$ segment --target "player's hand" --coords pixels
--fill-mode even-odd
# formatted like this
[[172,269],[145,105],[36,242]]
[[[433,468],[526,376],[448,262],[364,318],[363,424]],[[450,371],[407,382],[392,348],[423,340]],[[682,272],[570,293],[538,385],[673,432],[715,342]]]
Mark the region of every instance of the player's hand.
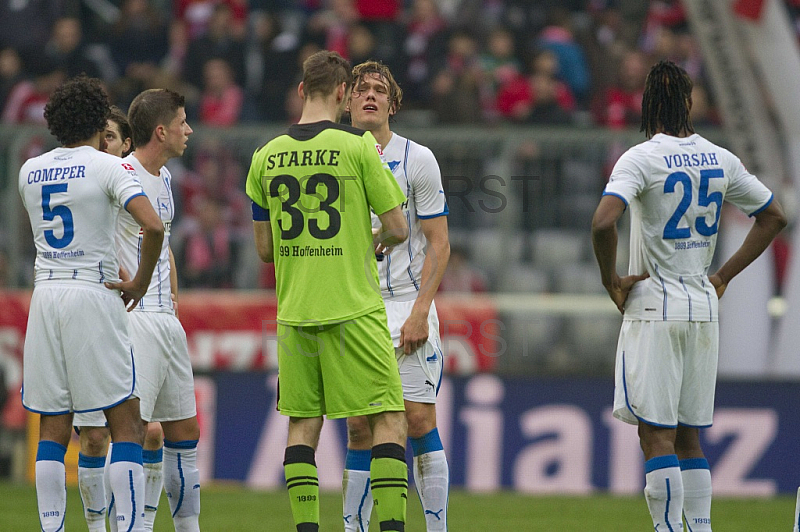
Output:
[[727,286],[727,282],[722,279],[718,274],[714,274],[709,276],[709,280],[714,287],[719,300],[722,297],[726,290]]
[[639,275],[632,275],[621,277],[621,278],[615,274],[610,283],[606,288],[609,295],[621,313],[624,314],[624,306],[630,291],[634,285],[638,282],[649,278],[649,273]]
[[146,293],[148,286],[146,285],[142,286],[143,283],[135,280],[129,281],[122,281],[114,283],[110,282],[105,282],[104,285],[111,290],[120,290],[122,299],[127,311],[129,312],[133,310]]
[[424,345],[427,341],[429,332],[428,325],[428,318],[427,314],[418,313],[413,311],[400,330],[401,333],[399,346],[403,348],[405,354],[409,355]]
[[129,281],[132,279],[130,274],[124,267],[120,265],[119,270],[119,275],[121,280],[124,281]]
[[389,248],[381,243],[380,239],[381,229],[379,228],[372,228],[373,243],[374,251],[376,256],[382,256],[388,252]]

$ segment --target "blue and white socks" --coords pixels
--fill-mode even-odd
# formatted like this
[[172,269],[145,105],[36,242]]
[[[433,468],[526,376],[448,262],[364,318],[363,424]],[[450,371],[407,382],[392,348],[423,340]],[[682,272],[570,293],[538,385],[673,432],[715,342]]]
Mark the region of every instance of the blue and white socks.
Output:
[[413,452],[413,473],[416,486],[423,508],[428,532],[447,530],[447,510],[449,491],[449,468],[438,431],[435,427],[431,432],[419,438],[411,438],[410,441]]
[[78,463],[78,485],[84,509],[84,513],[88,528],[90,532],[106,532],[105,523],[107,508],[105,481],[105,474],[106,456],[93,457],[80,453]]
[[38,445],[35,468],[36,480],[37,501],[41,528],[43,532],[54,532],[63,530],[64,518],[66,510],[66,474],[64,462],[66,448],[62,445],[50,440],[41,440]]
[[200,494],[199,472],[197,468],[197,440],[191,440],[176,442],[165,440],[163,451],[163,480],[175,527],[176,532],[199,532]]
[[109,469],[109,475],[116,515],[116,524],[119,530],[135,532],[144,532],[144,494],[145,490],[142,460],[142,446],[136,443],[123,441],[114,443],[112,448]]
[[[411,438],[410,442],[413,452],[413,475],[424,512],[428,532],[447,531],[447,510],[449,490],[449,468],[438,431],[435,427],[431,432],[419,438]],[[354,450],[348,449],[343,480],[343,515],[345,532],[364,532],[368,530],[373,502],[372,494],[369,488],[371,450]]]
[[370,488],[370,472],[371,450],[356,450],[348,449],[346,459],[345,469],[343,477],[343,515],[345,532],[366,532],[369,528],[370,517],[373,505],[373,500]]
[[692,458],[679,461],[684,491],[684,501],[683,510],[689,532],[711,532],[711,518],[710,513],[711,509],[712,491],[711,477],[709,465],[705,458]]
[[143,465],[145,481],[145,530],[152,531],[163,487],[163,474],[162,472],[163,448],[156,450],[143,450]]
[[656,530],[677,532],[683,530],[683,514],[684,490],[681,472],[677,455],[666,455],[653,458],[645,462],[646,482],[644,492],[647,504]]

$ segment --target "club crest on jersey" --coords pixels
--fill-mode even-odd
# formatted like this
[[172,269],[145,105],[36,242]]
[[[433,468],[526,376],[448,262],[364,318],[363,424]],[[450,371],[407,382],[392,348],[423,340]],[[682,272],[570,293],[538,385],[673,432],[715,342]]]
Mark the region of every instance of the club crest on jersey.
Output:
[[123,162],[121,165],[124,169],[133,174],[137,173],[136,172],[135,168],[130,164],[128,163]]

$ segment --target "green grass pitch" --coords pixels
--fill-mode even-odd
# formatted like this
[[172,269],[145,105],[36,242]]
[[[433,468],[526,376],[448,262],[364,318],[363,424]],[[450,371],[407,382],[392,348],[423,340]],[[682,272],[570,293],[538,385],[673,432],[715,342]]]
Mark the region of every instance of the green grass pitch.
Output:
[[[653,530],[643,497],[616,497],[605,495],[581,497],[554,496],[542,497],[505,492],[481,495],[455,491],[451,493],[449,509],[449,530],[456,532],[590,532],[641,532]],[[201,498],[201,529],[210,532],[266,531],[293,532],[287,494],[283,491],[255,491],[236,486],[214,484],[203,487]],[[766,499],[715,499],[712,508],[712,521],[716,532],[791,532],[795,501],[794,495]],[[39,530],[34,487],[30,486],[0,482],[0,531],[9,532]],[[327,492],[321,496],[321,531],[342,530],[340,494]],[[79,494],[75,488],[69,488],[65,531],[86,530]],[[416,494],[409,497],[407,532],[425,532],[424,522]],[[173,531],[166,498],[162,496],[155,531]]]

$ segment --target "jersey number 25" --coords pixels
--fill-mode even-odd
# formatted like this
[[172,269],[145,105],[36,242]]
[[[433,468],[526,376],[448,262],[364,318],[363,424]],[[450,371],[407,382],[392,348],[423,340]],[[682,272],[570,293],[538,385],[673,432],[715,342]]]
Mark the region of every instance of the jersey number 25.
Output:
[[[664,184],[664,193],[674,193],[676,184],[681,182],[683,190],[683,196],[678,206],[664,228],[663,239],[683,239],[691,237],[691,227],[678,227],[679,223],[691,205],[693,197],[691,177],[683,171],[677,171],[668,176]],[[697,204],[702,207],[706,207],[716,203],[716,210],[714,223],[709,227],[705,214],[696,218],[694,224],[695,228],[700,235],[708,237],[717,233],[723,199],[723,193],[718,191],[709,194],[709,181],[713,178],[724,178],[723,169],[706,169],[700,171],[700,183]]]

